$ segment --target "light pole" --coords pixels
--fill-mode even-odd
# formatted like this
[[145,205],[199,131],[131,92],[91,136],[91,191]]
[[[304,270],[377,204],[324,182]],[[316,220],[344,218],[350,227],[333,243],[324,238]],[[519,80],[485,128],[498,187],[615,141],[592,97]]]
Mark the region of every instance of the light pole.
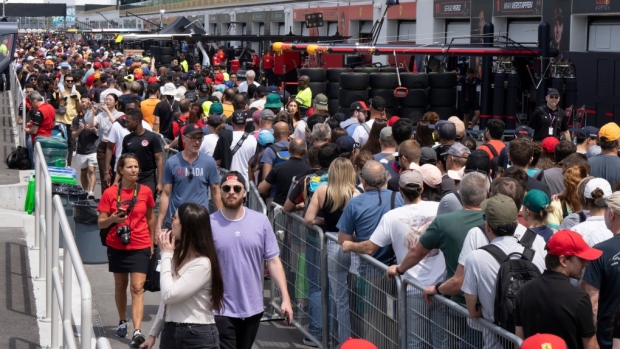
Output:
[[160,26],[159,24],[160,30],[159,28],[158,33],[163,27],[163,16],[165,12],[165,9],[160,9]]

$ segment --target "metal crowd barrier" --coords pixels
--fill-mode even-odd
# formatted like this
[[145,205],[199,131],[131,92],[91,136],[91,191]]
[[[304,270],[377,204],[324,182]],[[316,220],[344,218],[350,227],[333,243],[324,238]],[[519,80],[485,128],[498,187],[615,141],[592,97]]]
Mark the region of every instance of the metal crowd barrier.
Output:
[[[442,296],[434,296],[430,306],[422,296],[425,286],[411,280],[398,277],[386,278],[386,265],[369,256],[352,253],[343,253],[336,234],[323,232],[319,227],[306,225],[304,219],[298,214],[282,212],[282,206],[272,203],[268,212],[279,246],[294,314],[293,325],[304,335],[321,348],[335,348],[350,337],[367,339],[381,349],[400,348],[435,348],[444,349],[461,348],[465,349],[482,348],[519,349],[522,342],[517,336],[484,319],[470,319],[466,308]],[[272,285],[270,305],[280,313],[281,293]]]
[[19,116],[22,120],[22,124],[18,126],[16,117],[13,121],[13,126],[18,146],[26,147],[26,137],[24,129],[24,124],[27,122],[26,117],[26,107],[22,108],[21,116],[19,113],[19,106],[23,104],[25,107],[25,99],[26,97],[18,78],[14,64],[10,64],[10,92],[9,90],[10,109],[15,116]]
[[[42,321],[51,322],[51,348],[59,348],[58,328],[59,316],[62,316],[63,337],[61,343],[66,348],[90,349],[93,337],[92,316],[92,294],[90,284],[65,213],[60,197],[56,196],[52,199],[52,192],[51,179],[40,143],[35,143],[34,159],[35,163],[35,244],[34,249],[38,248],[40,261],[37,280],[45,280],[46,296],[45,308]],[[76,324],[80,329],[80,339],[78,347],[73,329],[74,321],[72,314],[72,278],[74,270],[80,286],[81,306],[81,324]],[[63,258],[62,275],[59,260],[59,240],[62,232],[65,243]],[[107,349],[111,348],[109,341],[105,338],[99,338],[96,345],[97,349]]]
[[258,190],[254,183],[250,180],[248,191],[247,206],[251,209],[266,215],[267,213],[267,207]]

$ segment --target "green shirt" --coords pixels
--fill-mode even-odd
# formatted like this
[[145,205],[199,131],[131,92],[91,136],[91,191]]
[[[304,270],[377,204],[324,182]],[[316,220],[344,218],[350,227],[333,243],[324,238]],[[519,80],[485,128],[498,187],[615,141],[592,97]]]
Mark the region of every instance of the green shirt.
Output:
[[296,96],[296,100],[303,106],[310,108],[312,104],[312,92],[311,90],[308,86],[306,89],[299,91],[297,95]]
[[[465,239],[469,230],[485,223],[482,210],[461,210],[438,216],[433,221],[421,237],[419,241],[423,247],[429,250],[436,249],[440,249],[444,255],[447,273],[446,279],[451,278],[455,273],[458,263],[458,259]],[[461,294],[451,297],[452,300],[460,304],[465,305],[464,296]]]

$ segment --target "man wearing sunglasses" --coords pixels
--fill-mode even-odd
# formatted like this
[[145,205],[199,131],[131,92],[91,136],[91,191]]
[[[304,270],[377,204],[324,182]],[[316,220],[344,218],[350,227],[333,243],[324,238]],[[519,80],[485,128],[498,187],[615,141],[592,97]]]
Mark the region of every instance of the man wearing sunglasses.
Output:
[[528,126],[534,129],[533,141],[541,141],[550,135],[559,139],[561,135],[566,140],[571,141],[570,133],[568,130],[568,119],[565,115],[564,110],[559,107],[560,98],[559,91],[551,87],[546,94],[546,105],[538,107],[531,115],[529,121]]
[[224,298],[224,308],[218,313],[214,313],[219,335],[221,349],[251,348],[257,333],[264,308],[262,280],[263,276],[263,265],[267,266],[273,281],[281,292],[282,298],[281,310],[285,323],[289,323],[294,319],[284,270],[279,256],[280,252],[275,236],[267,216],[242,206],[247,194],[245,179],[238,171],[231,171],[222,178],[221,197],[223,208],[211,215],[211,225],[214,243],[219,257],[226,291]]
[[161,227],[166,224],[171,223],[170,218],[181,204],[187,202],[196,203],[208,208],[210,193],[215,207],[218,211],[222,206],[219,183],[220,178],[215,161],[212,157],[200,152],[200,147],[202,143],[204,134],[202,128],[197,124],[188,124],[182,136],[184,138],[185,146],[184,150],[169,158],[164,167],[163,182],[163,189],[161,193],[158,219],[155,237],[161,232]]

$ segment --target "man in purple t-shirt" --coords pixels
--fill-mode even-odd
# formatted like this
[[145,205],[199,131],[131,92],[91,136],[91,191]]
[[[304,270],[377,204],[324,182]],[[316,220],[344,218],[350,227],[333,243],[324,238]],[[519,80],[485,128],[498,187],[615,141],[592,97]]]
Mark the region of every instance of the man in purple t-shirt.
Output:
[[214,240],[223,275],[225,292],[223,310],[215,318],[220,340],[220,349],[251,349],[256,336],[264,308],[262,283],[264,262],[266,264],[273,280],[282,294],[282,316],[286,319],[285,313],[288,313],[289,324],[293,317],[293,313],[288,292],[284,270],[279,255],[279,248],[273,231],[267,216],[247,208],[242,205],[247,194],[244,176],[235,171],[231,171],[221,179],[221,195],[223,208],[210,216]]

